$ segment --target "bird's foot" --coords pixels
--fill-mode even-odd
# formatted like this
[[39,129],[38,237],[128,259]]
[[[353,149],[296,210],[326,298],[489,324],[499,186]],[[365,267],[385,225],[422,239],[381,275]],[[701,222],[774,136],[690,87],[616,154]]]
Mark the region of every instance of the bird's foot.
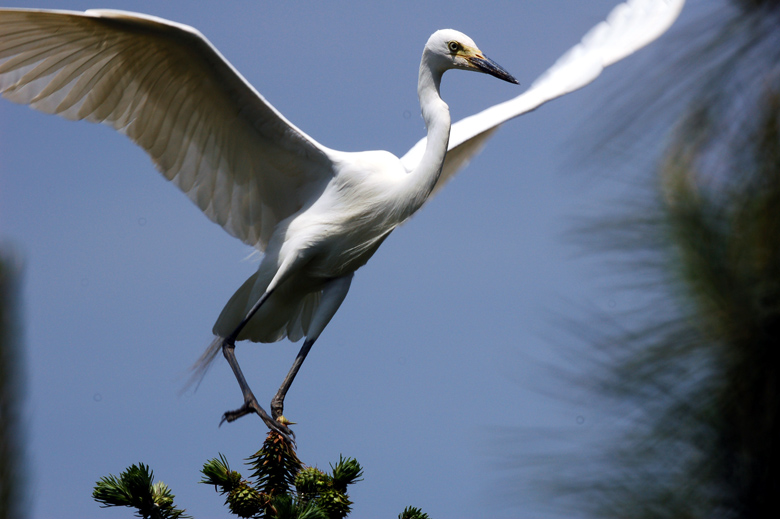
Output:
[[269,429],[281,435],[291,445],[295,446],[295,433],[286,425],[292,423],[283,418],[279,420],[268,415],[264,409],[259,405],[255,397],[251,395],[240,408],[232,411],[225,412],[220,422],[220,426],[226,422],[230,423],[248,414],[255,413],[263,420]]
[[295,425],[297,422],[292,422],[283,415],[283,400],[279,400],[276,396],[271,402],[271,406],[272,416],[274,420],[285,425]]
[[270,406],[272,414],[273,420],[279,420],[280,418],[284,418],[283,415],[284,402],[277,394],[271,402]]

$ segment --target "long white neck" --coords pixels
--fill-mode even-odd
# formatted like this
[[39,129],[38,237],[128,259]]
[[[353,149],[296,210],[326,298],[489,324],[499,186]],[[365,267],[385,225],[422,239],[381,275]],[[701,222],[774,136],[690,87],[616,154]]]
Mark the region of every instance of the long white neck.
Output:
[[400,199],[404,200],[404,212],[406,217],[410,216],[422,206],[431,193],[439,178],[447,150],[451,123],[448,105],[440,97],[440,84],[443,71],[432,65],[430,55],[426,50],[423,54],[420,66],[418,84],[418,96],[421,106],[422,116],[427,128],[427,139],[425,151],[416,168],[409,173],[404,181],[403,192]]

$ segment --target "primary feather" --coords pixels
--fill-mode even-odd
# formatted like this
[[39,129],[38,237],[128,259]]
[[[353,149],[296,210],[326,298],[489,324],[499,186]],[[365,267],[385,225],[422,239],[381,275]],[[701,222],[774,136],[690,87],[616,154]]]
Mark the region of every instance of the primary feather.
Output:
[[[499,125],[592,81],[605,67],[641,48],[664,32],[677,16],[685,0],[630,0],[618,6],[523,94],[450,126],[449,110],[438,94],[441,75],[448,69],[475,69],[511,82],[515,79],[483,55],[470,38],[454,30],[436,31],[427,42],[421,62],[418,93],[429,134],[400,159],[383,151],[344,153],[323,147],[284,118],[194,28],[155,17],[113,10],[92,10],[84,12],[0,9],[0,91],[7,99],[53,114],[107,124],[128,136],[148,153],[163,175],[181,189],[208,217],[245,243],[266,253],[258,269],[232,296],[213,327],[217,337],[229,337],[239,328],[237,338],[267,343],[285,338],[315,340],[345,297],[353,272],[367,262],[391,231],[410,217],[424,202],[479,151]],[[240,323],[265,292],[274,292],[242,329]],[[206,365],[217,352],[213,345],[204,356]]]
[[0,19],[0,90],[9,100],[70,119],[108,124],[145,149],[163,175],[181,189],[212,220],[246,244],[264,250],[276,225],[320,193],[334,171],[324,148],[290,123],[259,95],[201,34],[191,27],[150,16],[119,11],[93,10],[82,13],[65,11],[3,10]]
[[[686,0],[630,0],[616,6],[605,20],[588,31],[580,42],[565,53],[524,92],[518,96],[454,123],[451,130],[449,145],[442,172],[434,192],[438,190],[482,149],[486,142],[504,122],[534,110],[549,101],[583,87],[595,80],[605,68],[642,48],[662,35],[675,22]],[[401,159],[406,169],[411,169],[420,159],[427,143],[425,137],[414,145]]]

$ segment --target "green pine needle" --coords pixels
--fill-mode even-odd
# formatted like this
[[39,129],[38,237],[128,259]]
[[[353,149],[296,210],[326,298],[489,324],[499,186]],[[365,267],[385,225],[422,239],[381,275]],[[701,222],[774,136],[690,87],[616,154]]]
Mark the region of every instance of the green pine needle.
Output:
[[220,453],[218,459],[214,458],[206,462],[201,470],[203,477],[199,483],[207,484],[216,486],[221,494],[226,494],[233,490],[241,481],[241,474],[235,471],[231,471],[229,464],[224,455]]
[[302,464],[291,445],[278,433],[270,431],[260,450],[248,459],[249,464],[253,470],[252,477],[255,481],[255,487],[259,492],[272,496],[287,494],[293,488],[296,475],[302,469]]
[[153,472],[146,465],[139,463],[128,468],[117,477],[112,475],[102,478],[96,483],[93,493],[93,498],[100,503],[102,507],[124,506],[138,509],[136,515],[145,519],[183,519],[189,517],[184,514],[185,510],[179,510],[173,506],[174,496],[167,485],[161,482],[154,484]]
[[363,474],[362,468],[355,458],[344,458],[341,454],[339,461],[335,466],[331,465],[333,476],[333,485],[335,489],[341,492],[346,492],[347,486],[361,480],[360,478]]
[[[352,504],[346,492],[347,486],[359,481],[364,471],[354,458],[340,457],[335,466],[331,465],[333,477],[314,467],[304,468],[291,446],[276,432],[268,435],[261,449],[249,459],[255,483],[242,479],[241,474],[231,469],[226,457],[222,454],[205,462],[201,470],[202,478],[200,483],[211,485],[224,496],[230,513],[241,518],[284,519],[343,519],[350,513]],[[173,507],[174,496],[163,482],[154,483],[153,472],[144,463],[129,467],[118,476],[110,475],[101,479],[96,485],[92,496],[104,507],[125,506],[137,509],[137,516],[146,519],[185,519],[184,511]],[[427,519],[427,515],[420,515],[417,509],[407,509],[419,515],[404,516],[404,519]]]
[[404,509],[403,513],[398,516],[399,519],[430,519],[427,513],[423,513],[420,509],[413,507],[409,506]]
[[272,519],[329,519],[327,514],[313,501],[303,502],[288,495],[274,497],[271,504],[276,512]]

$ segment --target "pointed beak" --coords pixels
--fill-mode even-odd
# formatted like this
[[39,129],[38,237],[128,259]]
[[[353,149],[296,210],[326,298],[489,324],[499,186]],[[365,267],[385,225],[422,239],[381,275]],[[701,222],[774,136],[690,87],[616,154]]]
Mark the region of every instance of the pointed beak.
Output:
[[517,80],[502,67],[492,60],[478,53],[477,55],[465,58],[473,66],[475,70],[486,73],[510,83],[519,84]]

